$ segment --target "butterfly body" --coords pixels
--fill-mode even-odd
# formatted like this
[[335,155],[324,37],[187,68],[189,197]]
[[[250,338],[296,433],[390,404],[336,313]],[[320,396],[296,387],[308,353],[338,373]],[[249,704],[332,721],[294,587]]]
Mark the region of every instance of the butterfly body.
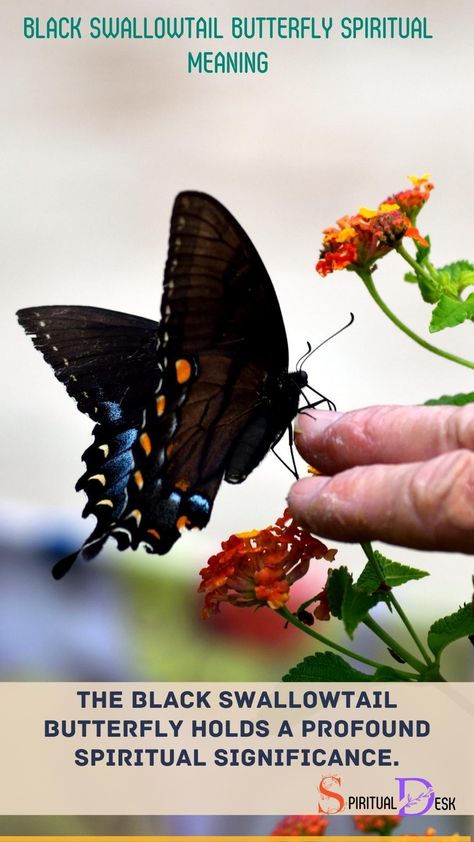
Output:
[[[56,306],[24,309],[17,314],[20,322],[82,411],[95,420],[94,441],[82,456],[87,469],[75,487],[86,492],[87,500],[83,515],[95,514],[97,525],[79,552],[92,559],[111,535],[120,549],[135,548],[142,542],[150,553],[164,554],[171,548],[183,529],[206,526],[221,479],[240,484],[278,441],[297,412],[301,389],[307,384],[305,372],[288,373],[288,350],[284,326],[275,292],[257,251],[239,224],[221,204],[207,194],[188,192],[179,194],[173,207],[160,322],[98,308]],[[55,567],[55,576],[62,576],[75,560],[77,552]]]

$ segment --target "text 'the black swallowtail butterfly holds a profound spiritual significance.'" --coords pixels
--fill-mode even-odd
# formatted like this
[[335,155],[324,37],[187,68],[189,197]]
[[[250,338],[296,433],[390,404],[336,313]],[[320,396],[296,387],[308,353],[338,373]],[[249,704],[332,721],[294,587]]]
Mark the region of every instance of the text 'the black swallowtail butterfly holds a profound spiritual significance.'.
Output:
[[304,371],[288,372],[288,348],[282,316],[270,278],[251,240],[226,208],[207,194],[186,191],[177,196],[172,213],[160,322],[110,310],[84,306],[49,306],[21,309],[17,319],[78,405],[96,424],[93,430],[94,442],[82,455],[87,469],[75,487],[86,491],[87,503],[82,516],[94,514],[98,524],[80,549],[54,566],[53,575],[60,579],[80,553],[86,559],[94,558],[111,535],[120,549],[136,549],[141,542],[150,553],[166,554],[184,529],[207,525],[221,479],[240,484],[281,437],[297,412],[301,390],[308,382]]

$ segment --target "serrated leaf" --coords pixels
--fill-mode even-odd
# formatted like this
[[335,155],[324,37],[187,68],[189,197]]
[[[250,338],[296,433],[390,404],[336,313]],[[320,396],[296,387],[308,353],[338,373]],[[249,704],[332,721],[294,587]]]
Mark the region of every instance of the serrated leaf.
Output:
[[416,245],[416,262],[421,263],[428,258],[431,250],[431,241],[429,235],[425,235],[424,238],[428,244],[427,246],[421,244],[417,242]]
[[474,403],[474,392],[469,393],[459,393],[451,396],[445,395],[437,399],[432,399],[425,401],[424,405],[428,405],[432,406],[437,405],[453,405],[462,406],[470,403]]
[[383,597],[383,595],[375,594],[369,594],[356,588],[353,584],[348,582],[346,586],[342,603],[342,618],[347,634],[352,638],[357,627],[367,614],[369,610],[377,604]]
[[417,283],[419,287],[423,300],[432,304],[438,301],[442,292],[442,289],[436,278],[430,276],[420,271],[419,273],[415,273],[407,272],[404,276],[404,280],[411,283]]
[[371,680],[378,682],[405,681],[409,681],[411,680],[409,676],[403,677],[402,676],[401,672],[397,672],[388,666],[378,667]]
[[339,567],[329,571],[326,586],[326,591],[331,615],[342,620],[342,604],[347,584],[352,584],[352,576],[346,567]]
[[441,296],[437,305],[432,312],[432,317],[429,329],[430,333],[437,332],[448,327],[453,327],[467,320],[474,318],[474,293],[471,293],[465,301],[460,300],[444,294]]
[[437,656],[451,643],[464,637],[468,637],[474,633],[474,612],[472,602],[462,606],[458,611],[453,614],[438,620],[432,625],[428,633],[428,644],[432,653]]
[[474,284],[474,265],[468,261],[464,260],[460,260],[444,266],[436,270],[437,276],[443,290],[449,295],[456,297],[467,287]]
[[373,552],[382,570],[383,576],[382,581],[377,574],[372,564],[369,561],[365,566],[356,583],[357,588],[369,594],[375,593],[382,583],[391,588],[399,586],[409,581],[423,578],[429,575],[429,573],[391,560],[382,555],[378,550]]
[[308,656],[301,662],[294,667],[290,669],[289,673],[281,679],[285,682],[355,682],[372,680],[372,676],[355,669],[341,657],[331,652],[324,652]]

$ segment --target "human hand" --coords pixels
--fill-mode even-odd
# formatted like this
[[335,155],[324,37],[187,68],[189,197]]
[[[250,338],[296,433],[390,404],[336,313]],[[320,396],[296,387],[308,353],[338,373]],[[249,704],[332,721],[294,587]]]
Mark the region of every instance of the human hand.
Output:
[[288,500],[290,510],[299,524],[322,537],[348,542],[382,541],[414,548],[472,553],[474,549],[474,404],[463,406],[376,406],[345,413],[310,410],[303,412],[297,419],[295,442],[300,454],[322,474],[301,479],[292,486]]

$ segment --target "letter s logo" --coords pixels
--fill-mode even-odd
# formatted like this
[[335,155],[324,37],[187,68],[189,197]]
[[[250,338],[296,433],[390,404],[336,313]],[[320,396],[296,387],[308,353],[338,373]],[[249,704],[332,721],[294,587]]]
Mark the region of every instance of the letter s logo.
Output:
[[345,803],[345,799],[340,793],[332,791],[332,787],[336,786],[341,787],[341,778],[338,776],[323,776],[318,787],[319,792],[321,793],[323,802],[327,802],[329,799],[337,801],[337,805],[325,805],[318,802],[318,813],[329,814],[331,815],[339,813],[343,808]]

